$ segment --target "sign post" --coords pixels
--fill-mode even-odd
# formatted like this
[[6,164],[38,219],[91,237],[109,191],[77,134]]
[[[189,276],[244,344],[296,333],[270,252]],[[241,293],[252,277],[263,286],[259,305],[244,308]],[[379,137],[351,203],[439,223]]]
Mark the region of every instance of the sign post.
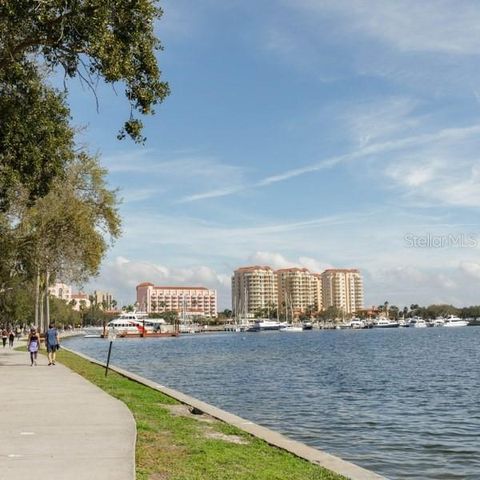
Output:
[[107,377],[109,366],[112,348],[113,341],[116,339],[116,333],[115,328],[110,328],[108,331],[109,347],[107,359],[105,374],[105,377]]

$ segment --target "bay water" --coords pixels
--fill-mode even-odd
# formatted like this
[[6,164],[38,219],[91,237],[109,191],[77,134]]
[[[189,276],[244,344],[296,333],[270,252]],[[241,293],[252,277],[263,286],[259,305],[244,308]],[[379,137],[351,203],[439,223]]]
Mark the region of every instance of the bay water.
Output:
[[[392,479],[439,480],[455,479],[480,480],[480,327],[391,329],[314,331],[298,333],[275,332],[199,334],[176,338],[116,339],[113,346],[111,363],[164,385],[176,389],[312,446],[336,455]],[[64,341],[65,346],[102,361],[106,360],[108,340],[76,337]]]

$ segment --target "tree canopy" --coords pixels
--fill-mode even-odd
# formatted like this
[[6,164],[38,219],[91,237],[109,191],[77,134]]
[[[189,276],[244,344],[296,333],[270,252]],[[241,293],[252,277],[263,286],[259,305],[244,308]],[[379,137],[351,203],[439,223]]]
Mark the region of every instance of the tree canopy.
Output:
[[37,71],[31,64],[24,63],[0,72],[0,211],[6,211],[10,208],[12,201],[25,194],[30,205],[38,198],[47,194],[54,178],[62,174],[66,165],[74,158],[74,132],[69,124],[70,114],[63,95],[45,85]]
[[136,111],[143,115],[153,113],[155,105],[163,100],[169,93],[168,84],[160,79],[161,75],[155,53],[163,48],[154,33],[154,23],[163,13],[155,0],[2,0],[0,4],[0,72],[17,72],[33,70],[52,72],[62,67],[66,77],[79,76],[93,88],[97,80],[101,79],[110,84],[122,83],[125,88],[125,95],[131,107],[131,115],[125,122],[119,136],[128,135],[138,142],[142,140],[142,122],[132,114]]

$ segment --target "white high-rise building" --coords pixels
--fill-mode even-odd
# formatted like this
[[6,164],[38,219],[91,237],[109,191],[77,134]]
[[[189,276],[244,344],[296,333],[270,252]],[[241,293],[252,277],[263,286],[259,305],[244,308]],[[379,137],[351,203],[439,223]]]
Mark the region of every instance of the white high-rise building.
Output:
[[306,313],[311,315],[321,310],[322,306],[321,286],[320,275],[315,273],[310,272],[307,268],[284,268],[276,271],[278,291],[278,303],[281,313],[288,318],[297,317],[302,314]]
[[335,307],[341,310],[346,314],[353,314],[364,308],[364,297],[362,277],[358,269],[328,269],[321,274],[322,284],[323,308]]
[[251,266],[239,268],[234,271],[232,278],[232,309],[235,315],[247,315],[252,316],[261,310],[272,310],[276,308],[278,300],[277,280],[274,270],[267,266]]

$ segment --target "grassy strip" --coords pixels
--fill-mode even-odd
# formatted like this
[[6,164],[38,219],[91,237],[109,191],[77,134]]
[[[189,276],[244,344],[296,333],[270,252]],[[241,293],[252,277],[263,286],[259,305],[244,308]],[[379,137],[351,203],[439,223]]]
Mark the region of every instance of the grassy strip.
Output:
[[345,478],[270,445],[234,427],[206,416],[191,415],[187,409],[175,400],[157,391],[112,372],[105,378],[103,368],[62,349],[57,355],[57,359],[67,366],[127,405],[134,416],[137,426],[136,464],[138,480],[317,480],[345,480]]

